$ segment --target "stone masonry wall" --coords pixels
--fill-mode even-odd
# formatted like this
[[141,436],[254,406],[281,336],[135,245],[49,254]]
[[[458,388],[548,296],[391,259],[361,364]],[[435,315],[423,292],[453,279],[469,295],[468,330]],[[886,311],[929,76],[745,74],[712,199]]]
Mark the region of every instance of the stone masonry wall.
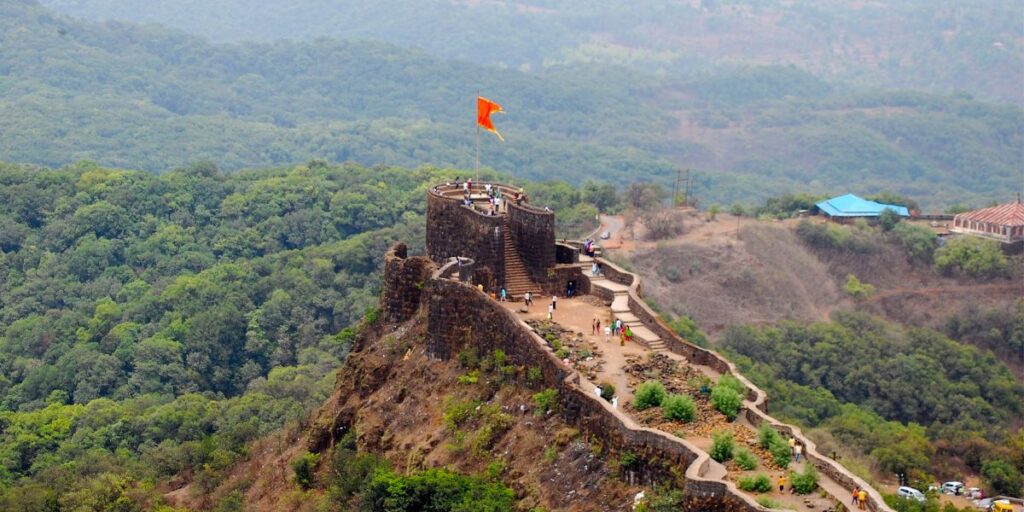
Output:
[[742,414],[755,428],[764,422],[769,422],[777,431],[795,438],[805,447],[805,457],[814,465],[817,470],[849,489],[858,486],[868,490],[867,509],[876,512],[892,512],[892,509],[885,504],[880,494],[863,480],[855,475],[832,459],[826,457],[817,452],[816,445],[805,436],[799,428],[778,421],[768,415],[768,400],[766,394],[742,375],[734,365],[716,352],[697,346],[683,339],[668,327],[665,323],[641,298],[639,277],[603,259],[599,259],[607,276],[614,281],[630,286],[628,305],[632,313],[661,338],[672,351],[682,355],[694,363],[708,366],[723,374],[731,374],[741,381],[747,388],[746,398]]
[[425,300],[428,322],[427,352],[430,356],[445,359],[455,357],[462,348],[471,345],[484,352],[501,349],[516,363],[540,368],[545,385],[558,389],[561,414],[588,435],[597,436],[612,453],[633,452],[642,463],[632,474],[646,484],[672,479],[685,490],[686,510],[701,511],[761,511],[766,510],[735,490],[731,483],[704,479],[700,476],[707,467],[709,456],[686,441],[657,430],[639,426],[631,419],[581,385],[580,375],[564,366],[554,355],[549,346],[512,312],[470,286],[448,279],[442,279],[436,271],[429,284]]
[[504,281],[504,245],[502,217],[497,216],[489,217],[462,206],[458,200],[444,197],[433,192],[427,192],[426,253],[434,262],[445,262],[451,257],[460,256],[472,258],[475,262],[474,271],[488,281],[483,283],[488,291],[498,289]]
[[556,260],[555,229],[555,217],[553,212],[542,210],[527,204],[517,205],[513,202],[509,202],[507,211],[508,223],[512,240],[523,261],[534,280],[539,283],[546,279],[547,270],[555,266]]
[[384,275],[380,302],[383,318],[386,322],[398,323],[407,320],[413,316],[420,307],[422,297],[422,293],[434,270],[434,266],[430,259],[421,256],[408,258],[407,253],[407,246],[403,243],[397,243],[385,254]]

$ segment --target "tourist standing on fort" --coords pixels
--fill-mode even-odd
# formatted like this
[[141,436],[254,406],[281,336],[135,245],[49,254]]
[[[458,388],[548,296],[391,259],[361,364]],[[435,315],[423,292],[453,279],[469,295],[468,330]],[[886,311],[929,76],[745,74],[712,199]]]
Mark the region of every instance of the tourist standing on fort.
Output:
[[858,492],[858,508],[865,509],[867,498],[867,493],[865,489],[860,489]]
[[500,288],[500,300],[503,302],[507,301],[507,292],[505,287]]
[[550,305],[549,305],[547,318],[549,321],[553,320],[554,305],[552,304]]
[[552,295],[551,309],[553,310],[557,309],[557,295]]
[[857,505],[858,501],[859,493],[860,489],[859,486],[855,486],[852,492],[852,496],[851,505]]
[[532,292],[528,291],[527,291],[524,296],[524,302],[527,307],[532,306]]
[[780,476],[778,480],[779,491],[782,492],[784,491],[786,483],[786,479],[784,475],[780,475]]
[[803,448],[801,444],[797,444],[794,448],[795,458],[795,460],[798,464],[801,460],[801,459]]

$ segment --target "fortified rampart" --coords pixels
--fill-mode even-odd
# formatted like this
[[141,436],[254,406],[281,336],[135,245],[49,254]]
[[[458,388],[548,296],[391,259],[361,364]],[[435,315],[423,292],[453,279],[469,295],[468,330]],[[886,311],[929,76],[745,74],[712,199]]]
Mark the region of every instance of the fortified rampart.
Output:
[[446,195],[441,191],[431,191],[427,194],[426,235],[426,252],[428,257],[436,262],[445,262],[452,257],[467,257],[473,259],[477,266],[477,278],[491,291],[505,282],[504,234],[504,222],[502,216],[489,216],[475,209],[463,206],[457,196]]
[[[502,282],[505,270],[505,250],[502,229],[511,222],[511,240],[538,281],[555,288],[566,279],[578,280],[580,293],[592,293],[611,303],[615,298],[600,286],[593,286],[567,249],[554,243],[554,217],[548,212],[529,208],[509,209],[508,216],[490,216],[462,204],[442,190],[435,189],[428,194],[427,258],[408,258],[403,244],[387,252],[382,303],[385,319],[396,323],[412,317],[418,308],[426,307],[427,333],[426,345],[429,356],[448,360],[468,345],[483,351],[503,350],[515,363],[540,368],[545,386],[558,389],[562,416],[585,432],[598,437],[614,452],[632,451],[641,462],[633,476],[649,483],[672,478],[685,492],[685,511],[767,511],[728,481],[706,477],[710,466],[709,455],[686,440],[637,424],[632,418],[584,388],[581,375],[560,362],[546,342],[512,312],[473,286],[484,281],[490,286]],[[696,364],[705,365],[720,373],[735,375],[747,388],[742,415],[755,427],[765,422],[796,438],[805,448],[806,458],[822,473],[848,489],[858,486],[869,490],[868,510],[891,512],[878,492],[833,460],[819,454],[815,445],[798,429],[767,416],[767,395],[739,373],[734,365],[715,352],[689,343],[672,331],[642,299],[639,277],[604,259],[598,258],[607,279],[628,287],[628,310],[663,340],[668,348]],[[475,261],[470,268],[460,268],[453,256],[470,257]]]
[[534,207],[526,203],[519,205],[512,203],[508,209],[508,221],[510,232],[514,246],[521,256],[535,282],[542,282],[547,280],[547,270],[555,266],[556,260],[555,227],[555,216],[552,212]]

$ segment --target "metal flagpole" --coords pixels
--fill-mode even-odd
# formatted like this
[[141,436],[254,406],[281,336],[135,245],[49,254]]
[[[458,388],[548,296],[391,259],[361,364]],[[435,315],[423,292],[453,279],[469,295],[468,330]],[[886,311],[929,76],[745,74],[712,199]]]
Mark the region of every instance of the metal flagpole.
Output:
[[[475,169],[476,175],[476,181],[479,182],[480,156],[480,149],[481,145],[480,134],[480,129],[479,118],[476,124],[476,165]],[[478,92],[477,105],[477,109],[479,109],[479,90]]]

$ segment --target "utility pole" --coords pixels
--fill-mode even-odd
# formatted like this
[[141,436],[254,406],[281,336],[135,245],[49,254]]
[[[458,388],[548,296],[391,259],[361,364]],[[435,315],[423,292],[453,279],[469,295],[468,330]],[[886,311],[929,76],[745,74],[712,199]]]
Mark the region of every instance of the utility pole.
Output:
[[672,201],[672,205],[673,209],[677,207],[679,202],[678,199],[678,191],[680,179],[681,179],[682,169],[677,169],[677,175],[673,185]]
[[690,206],[691,202],[691,188],[692,184],[691,169],[687,168],[686,171],[686,192],[685,197],[684,206]]

